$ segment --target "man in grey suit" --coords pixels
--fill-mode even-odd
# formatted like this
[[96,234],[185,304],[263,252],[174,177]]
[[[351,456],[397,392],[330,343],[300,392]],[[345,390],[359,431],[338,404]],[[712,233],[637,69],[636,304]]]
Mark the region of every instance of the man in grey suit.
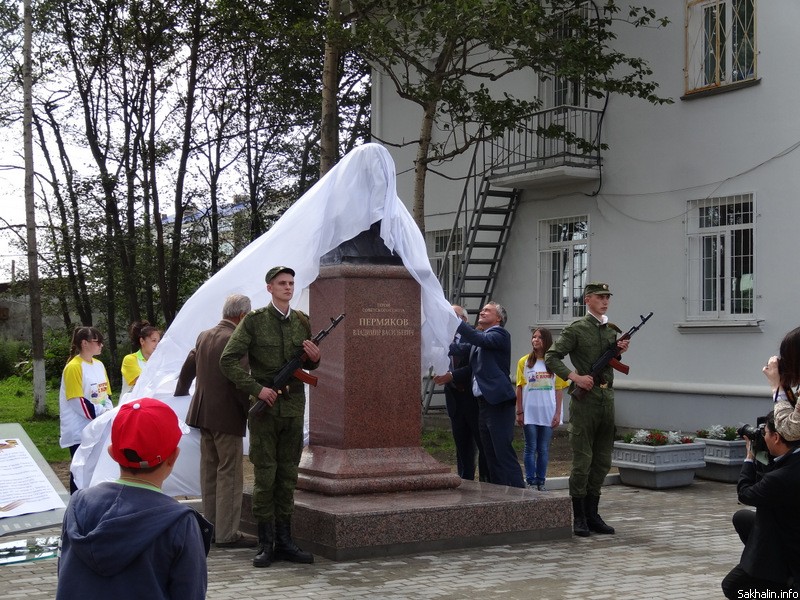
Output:
[[188,394],[192,380],[196,379],[195,392],[187,412],[186,423],[201,430],[201,491],[204,515],[215,527],[215,542],[217,547],[256,547],[256,537],[239,532],[243,489],[243,438],[246,433],[247,416],[250,404],[248,394],[240,391],[222,372],[219,365],[220,357],[237,324],[251,309],[251,301],[247,296],[235,294],[228,297],[224,303],[222,319],[216,326],[200,333],[195,346],[184,362],[175,391],[176,396]]

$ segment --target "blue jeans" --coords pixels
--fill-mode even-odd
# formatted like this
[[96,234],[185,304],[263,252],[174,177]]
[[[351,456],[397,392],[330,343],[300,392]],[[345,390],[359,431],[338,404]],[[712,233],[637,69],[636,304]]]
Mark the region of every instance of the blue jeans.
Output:
[[549,457],[549,449],[553,433],[553,428],[549,426],[535,425],[523,425],[525,442],[524,451],[524,462],[526,479],[526,483],[534,485],[544,485]]

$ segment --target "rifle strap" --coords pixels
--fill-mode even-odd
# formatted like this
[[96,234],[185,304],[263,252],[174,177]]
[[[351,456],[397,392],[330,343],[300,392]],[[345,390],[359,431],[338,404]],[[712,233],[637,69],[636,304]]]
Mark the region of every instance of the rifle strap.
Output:
[[622,330],[615,324],[611,322],[608,322],[607,325],[609,327],[616,331],[618,334],[622,334]]
[[298,318],[310,334],[311,330],[310,325],[310,321],[309,316],[305,313],[299,310],[293,310],[297,314]]

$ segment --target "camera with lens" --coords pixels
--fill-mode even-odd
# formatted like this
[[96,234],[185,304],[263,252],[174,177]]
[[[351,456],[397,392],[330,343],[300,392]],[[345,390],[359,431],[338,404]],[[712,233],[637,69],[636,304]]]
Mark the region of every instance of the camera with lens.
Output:
[[740,438],[747,437],[751,443],[751,449],[757,460],[763,464],[767,464],[769,457],[768,449],[764,435],[767,417],[757,417],[756,425],[745,424],[737,429],[737,434]]

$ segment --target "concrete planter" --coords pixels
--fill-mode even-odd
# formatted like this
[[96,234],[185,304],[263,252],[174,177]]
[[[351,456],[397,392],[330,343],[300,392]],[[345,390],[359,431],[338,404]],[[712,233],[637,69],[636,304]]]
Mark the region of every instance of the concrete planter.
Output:
[[744,440],[733,440],[701,439],[705,444],[705,467],[698,470],[696,474],[699,478],[729,483],[737,483],[743,462],[746,456],[746,444]]
[[612,466],[618,467],[622,484],[653,489],[662,489],[686,486],[692,483],[696,470],[705,467],[704,451],[706,445],[702,442],[659,446],[652,446],[615,442],[612,457]]

